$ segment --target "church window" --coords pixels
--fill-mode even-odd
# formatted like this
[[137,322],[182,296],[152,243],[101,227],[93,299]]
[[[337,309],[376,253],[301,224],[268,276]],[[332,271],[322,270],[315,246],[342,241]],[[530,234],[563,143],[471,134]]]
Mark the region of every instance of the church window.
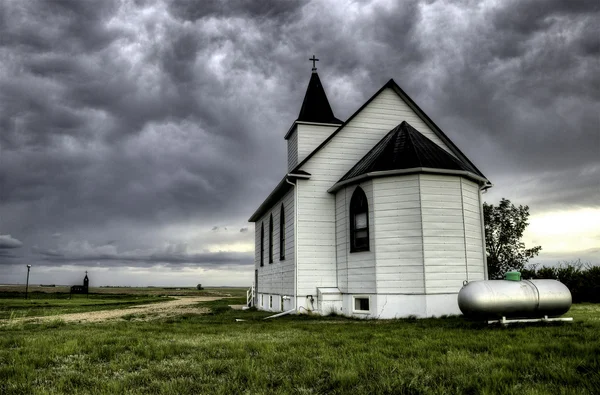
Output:
[[270,217],[269,226],[269,264],[273,263],[273,216],[271,213]]
[[264,223],[261,223],[261,227],[260,246],[260,265],[261,267],[264,266]]
[[279,235],[280,247],[279,245],[280,251],[280,260],[285,260],[285,215],[284,206],[285,205],[281,204],[280,211],[280,224]]
[[350,233],[351,241],[350,252],[369,251],[369,232],[368,209],[368,204],[366,196],[363,190],[359,187],[357,187],[352,196],[350,203]]

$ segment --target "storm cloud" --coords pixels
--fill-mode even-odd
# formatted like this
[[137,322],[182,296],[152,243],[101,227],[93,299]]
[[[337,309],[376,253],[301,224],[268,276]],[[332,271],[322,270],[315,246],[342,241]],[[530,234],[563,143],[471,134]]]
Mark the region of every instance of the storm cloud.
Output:
[[284,134],[298,114],[310,72],[312,53],[322,60],[316,64],[336,116],[345,119],[390,78],[394,78],[495,185],[485,197],[493,203],[503,197],[531,207],[532,213],[557,209],[600,208],[600,5],[599,1],[405,2],[336,2],[335,7],[319,1],[268,2],[264,1],[33,1],[5,0],[0,9],[0,234],[12,234],[24,245],[8,254],[0,235],[0,267],[30,262],[48,265],[152,266],[156,264],[214,267],[244,266],[248,276],[234,281],[250,283],[254,233],[245,221],[285,173],[286,157]]

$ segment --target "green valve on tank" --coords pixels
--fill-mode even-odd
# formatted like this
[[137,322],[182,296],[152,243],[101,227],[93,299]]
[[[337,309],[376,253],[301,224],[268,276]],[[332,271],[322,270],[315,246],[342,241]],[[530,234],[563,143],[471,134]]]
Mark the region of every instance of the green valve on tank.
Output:
[[521,273],[518,271],[510,271],[505,273],[505,280],[512,281],[521,281]]

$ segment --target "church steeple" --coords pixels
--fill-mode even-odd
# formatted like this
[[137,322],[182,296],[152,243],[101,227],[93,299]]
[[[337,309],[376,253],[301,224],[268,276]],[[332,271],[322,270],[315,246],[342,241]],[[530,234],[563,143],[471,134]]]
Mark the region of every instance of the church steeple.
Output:
[[297,121],[302,122],[324,123],[333,124],[341,124],[342,122],[334,116],[334,115],[316,70],[315,62],[319,60],[314,57],[310,59],[313,63],[312,73]]
[[317,72],[315,62],[319,60],[314,56],[309,59],[313,64],[312,72],[303,102],[298,116],[285,136],[288,146],[288,171],[294,169],[297,165],[343,123],[342,121],[335,117],[332,110]]

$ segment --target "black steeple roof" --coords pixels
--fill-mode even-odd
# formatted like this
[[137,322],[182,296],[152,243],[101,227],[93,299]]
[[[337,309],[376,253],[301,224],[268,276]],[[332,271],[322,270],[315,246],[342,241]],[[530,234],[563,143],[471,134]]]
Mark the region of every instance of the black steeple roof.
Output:
[[341,120],[337,119],[334,115],[318,75],[316,71],[313,71],[308,86],[297,121],[321,123],[342,124]]
[[447,152],[418,131],[405,121],[393,129],[381,140],[351,169],[338,181],[341,182],[371,172],[418,168],[442,169],[472,172],[475,176],[479,174],[471,165],[463,162]]

